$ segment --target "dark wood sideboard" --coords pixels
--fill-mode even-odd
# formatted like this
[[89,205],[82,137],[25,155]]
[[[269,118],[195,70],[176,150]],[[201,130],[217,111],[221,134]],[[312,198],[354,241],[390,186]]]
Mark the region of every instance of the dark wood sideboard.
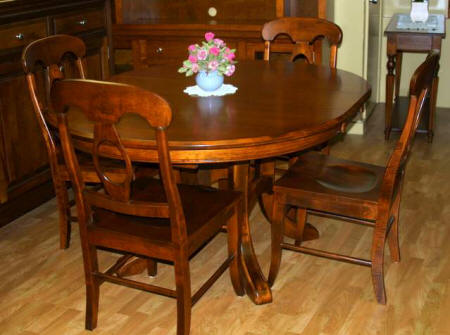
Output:
[[[174,0],[114,0],[113,42],[115,50],[133,50],[129,57],[135,68],[172,61],[181,61],[187,57],[187,46],[193,43],[200,43],[206,31],[212,31],[232,48],[237,48],[237,59],[252,59],[259,54],[262,58],[264,46],[261,34],[262,25],[266,22],[275,18],[285,16],[297,16],[326,17],[326,0]],[[281,39],[273,46],[272,51],[288,52],[292,46],[285,40]],[[210,15],[211,10],[216,12],[215,16]]]
[[53,196],[53,190],[45,146],[33,111],[20,61],[21,54],[23,47],[32,41],[53,34],[73,34],[82,38],[87,46],[88,78],[99,79],[108,77],[113,65],[111,58],[111,8],[109,0],[14,0],[10,1],[0,1],[0,227],[27,211],[39,205]]

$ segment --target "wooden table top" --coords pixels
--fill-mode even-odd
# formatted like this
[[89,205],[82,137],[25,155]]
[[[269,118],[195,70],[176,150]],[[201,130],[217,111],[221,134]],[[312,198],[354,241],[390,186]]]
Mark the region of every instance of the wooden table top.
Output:
[[[148,69],[128,72],[114,76],[110,80],[135,85],[156,92],[170,103],[173,113],[173,120],[168,130],[169,145],[172,151],[172,161],[182,163],[195,163],[236,161],[270,157],[304,149],[336,135],[342,124],[354,116],[365,101],[369,98],[371,91],[369,84],[359,76],[344,71],[334,70],[324,67],[288,62],[242,61],[237,64],[236,74],[229,78],[225,77],[225,82],[236,86],[239,90],[234,94],[221,97],[198,97],[190,96],[183,92],[186,86],[195,85],[194,78],[177,73],[178,64],[154,66]],[[154,135],[149,126],[136,115],[127,115],[120,122],[119,131],[123,140],[133,159],[144,161],[156,161],[154,154],[143,154],[141,149],[154,147]],[[78,148],[89,144],[92,134],[92,125],[78,113],[69,113],[69,123],[72,132],[78,139]]]

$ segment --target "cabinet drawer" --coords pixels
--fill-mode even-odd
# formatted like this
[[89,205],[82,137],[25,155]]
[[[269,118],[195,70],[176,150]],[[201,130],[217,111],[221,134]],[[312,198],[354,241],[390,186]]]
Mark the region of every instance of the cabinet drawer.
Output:
[[47,34],[46,20],[42,19],[43,20],[30,21],[17,23],[9,25],[0,26],[0,49],[7,49],[16,48],[24,46],[37,39],[45,37]]
[[54,18],[54,28],[56,34],[74,34],[79,33],[85,31],[99,29],[104,28],[106,24],[105,19],[105,12],[101,9],[99,10],[88,11],[84,13],[80,13],[69,15],[62,16]]
[[180,63],[188,57],[188,51],[187,49],[190,43],[186,42],[174,41],[164,41],[152,40],[148,41],[141,40],[137,41],[132,41],[133,50],[138,51],[140,61],[145,59],[144,62],[148,64],[163,64],[168,62],[179,61]]

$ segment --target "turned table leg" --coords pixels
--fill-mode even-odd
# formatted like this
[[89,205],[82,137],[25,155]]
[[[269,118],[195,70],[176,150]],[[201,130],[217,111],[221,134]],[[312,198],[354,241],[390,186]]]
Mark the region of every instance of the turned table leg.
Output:
[[386,85],[386,92],[385,115],[385,139],[388,140],[390,136],[390,134],[392,127],[392,119],[393,103],[394,83],[395,81],[394,70],[396,66],[396,54],[388,54],[387,68]]
[[429,116],[427,134],[429,144],[433,141],[434,131],[434,124],[436,107],[437,97],[437,91],[439,80],[439,76],[438,78],[437,73],[433,80],[431,92],[430,96],[429,109]]
[[398,102],[400,94],[400,90],[401,74],[402,66],[403,52],[398,51],[396,55],[395,62],[395,71],[394,75],[395,79],[394,97],[393,101],[394,105]]

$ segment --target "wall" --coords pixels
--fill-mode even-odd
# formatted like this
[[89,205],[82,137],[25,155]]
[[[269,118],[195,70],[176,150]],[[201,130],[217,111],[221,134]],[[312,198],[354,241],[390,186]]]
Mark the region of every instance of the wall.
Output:
[[[332,4],[328,0],[328,18],[340,26],[343,32],[343,41],[338,51],[337,64],[337,68],[352,72],[361,76],[366,76],[365,63],[365,39],[364,32],[366,28],[365,25],[365,13],[366,7],[364,2],[369,0],[332,0]],[[349,1],[351,1],[353,5],[349,6]]]
[[[450,78],[450,20],[446,20],[446,33],[447,37],[442,41],[442,54],[440,64],[440,69],[439,76],[440,78],[438,94],[437,106],[449,108],[450,104]],[[400,91],[401,95],[408,95],[409,80],[417,66],[425,59],[425,54],[419,54],[405,53],[403,59],[401,89]],[[383,0],[383,30],[386,28],[391,18],[394,13],[408,13],[410,8],[410,0]],[[386,37],[383,37],[381,66],[380,99],[381,103],[385,101],[385,87],[386,65],[387,60],[386,53]],[[447,0],[430,0],[430,12],[435,13],[447,14]]]
[[[369,27],[369,23],[368,0],[328,0],[327,3],[327,18],[340,26],[343,32],[343,40],[338,50],[337,65],[338,69],[349,71],[365,78],[368,77],[367,69],[368,39],[366,38]],[[348,133],[364,135],[364,125],[367,114],[364,112],[356,117],[352,124],[349,128]],[[351,1],[351,6],[349,6],[349,1]],[[373,105],[368,103],[368,107]]]

